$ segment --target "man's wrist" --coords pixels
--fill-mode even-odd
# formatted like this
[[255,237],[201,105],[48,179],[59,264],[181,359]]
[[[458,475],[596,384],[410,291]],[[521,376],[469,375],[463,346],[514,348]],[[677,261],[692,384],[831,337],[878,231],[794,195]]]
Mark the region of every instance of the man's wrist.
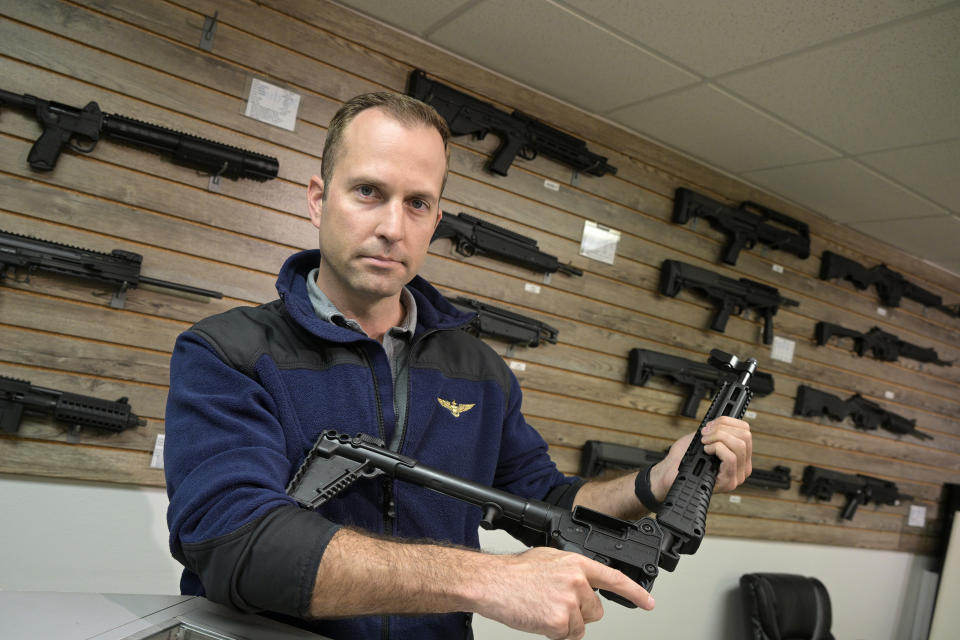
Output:
[[653,464],[642,471],[638,472],[635,481],[634,490],[636,496],[643,506],[651,512],[657,512],[662,506],[662,502],[658,500],[653,491],[651,479]]

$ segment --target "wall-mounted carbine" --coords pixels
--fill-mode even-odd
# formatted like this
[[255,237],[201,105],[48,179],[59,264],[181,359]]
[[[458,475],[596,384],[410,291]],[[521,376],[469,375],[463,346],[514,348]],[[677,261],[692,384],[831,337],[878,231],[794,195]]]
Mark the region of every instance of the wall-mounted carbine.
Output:
[[275,158],[115,114],[103,113],[96,102],[90,102],[82,109],[24,94],[16,94],[0,89],[0,105],[8,105],[29,112],[36,117],[43,131],[28,153],[28,164],[37,171],[50,171],[54,169],[60,154],[65,146],[77,152],[90,153],[102,136],[114,140],[173,157],[176,162],[202,170],[211,174],[232,178],[249,178],[261,181],[277,177],[279,161]]
[[111,307],[123,309],[127,291],[141,284],[159,287],[212,298],[222,298],[222,293],[178,283],[139,275],[143,257],[137,253],[116,249],[108,254],[12,233],[0,230],[0,283],[11,274],[15,277],[18,270],[25,271],[27,280],[33,271],[43,271],[106,283],[117,288],[111,299]]
[[818,346],[826,345],[831,337],[836,336],[840,338],[852,338],[855,352],[861,357],[868,351],[878,360],[890,362],[897,361],[901,356],[924,362],[931,363],[942,366],[952,366],[951,362],[941,360],[934,348],[925,348],[906,342],[876,326],[864,333],[835,324],[822,321],[817,323],[815,330],[815,335]]
[[740,251],[744,248],[751,249],[759,242],[769,247],[791,253],[804,260],[810,255],[810,239],[808,225],[777,211],[751,201],[745,201],[738,208],[728,205],[683,187],[676,189],[673,213],[673,222],[684,225],[691,219],[704,218],[715,228],[728,235],[729,240],[722,257],[725,263],[735,266]]
[[490,104],[436,81],[428,79],[422,70],[414,70],[410,75],[407,94],[434,107],[445,120],[454,136],[473,134],[478,140],[492,132],[502,141],[487,166],[491,172],[505,176],[516,155],[531,161],[540,153],[577,170],[600,177],[608,173],[616,174],[616,168],[607,163],[607,158],[589,151],[584,141],[558,130],[516,110],[509,114]]
[[462,255],[469,257],[476,254],[483,255],[541,273],[553,273],[558,271],[571,276],[583,276],[582,270],[559,262],[556,257],[539,250],[536,240],[463,212],[455,215],[444,212],[440,222],[430,241],[447,238],[451,240],[456,251]]
[[737,280],[685,263],[673,260],[664,260],[661,267],[659,290],[661,294],[674,297],[683,289],[688,288],[699,292],[711,300],[717,308],[711,326],[713,330],[723,332],[731,313],[740,314],[748,310],[754,310],[764,318],[763,342],[770,345],[773,341],[773,317],[781,306],[798,306],[798,301],[779,296],[779,289],[744,278]]
[[847,501],[841,512],[841,519],[852,520],[859,505],[872,502],[878,505],[899,505],[901,500],[911,500],[911,496],[900,494],[897,485],[890,481],[859,474],[853,475],[809,465],[804,470],[800,493],[819,500],[829,501],[835,493],[843,494]]
[[520,344],[531,347],[537,347],[542,342],[557,343],[558,330],[538,320],[521,315],[509,310],[484,303],[474,299],[459,296],[449,300],[452,304],[462,311],[477,313],[477,317],[463,328],[478,337],[491,337],[504,340],[512,344]]
[[126,397],[113,401],[36,386],[27,381],[0,376],[0,433],[14,433],[18,431],[24,413],[52,416],[54,420],[75,427],[91,427],[101,430],[115,432],[145,425],[145,421],[132,412]]
[[882,264],[868,268],[853,260],[829,251],[824,251],[821,257],[820,278],[826,280],[841,278],[852,282],[857,289],[863,290],[872,285],[874,286],[882,304],[889,307],[898,307],[903,297],[909,298],[925,306],[934,308],[954,317],[960,317],[960,304],[944,305],[941,296],[927,290],[908,280],[901,274]]
[[[723,382],[736,380],[738,373],[726,368],[718,368],[706,363],[646,349],[634,348],[628,353],[628,383],[643,387],[652,375],[668,377],[676,383],[690,388],[681,411],[681,415],[694,418],[700,402],[708,393],[717,393]],[[757,371],[751,379],[751,390],[755,396],[766,396],[774,391],[774,379],[769,373]]]

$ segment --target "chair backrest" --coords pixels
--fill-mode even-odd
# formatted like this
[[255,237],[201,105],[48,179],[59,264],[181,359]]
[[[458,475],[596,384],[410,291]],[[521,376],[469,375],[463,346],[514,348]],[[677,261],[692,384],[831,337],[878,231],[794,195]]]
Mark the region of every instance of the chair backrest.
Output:
[[783,573],[753,573],[742,575],[740,579],[741,593],[747,617],[747,625],[754,640],[834,640],[830,630],[832,623],[832,613],[829,595],[824,585],[815,578]]

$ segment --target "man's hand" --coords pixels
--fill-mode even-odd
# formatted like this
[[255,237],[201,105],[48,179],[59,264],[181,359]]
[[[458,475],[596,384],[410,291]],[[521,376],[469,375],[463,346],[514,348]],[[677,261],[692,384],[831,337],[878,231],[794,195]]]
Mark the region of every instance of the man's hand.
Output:
[[[748,422],[727,416],[722,416],[706,424],[702,431],[702,441],[706,452],[717,456],[721,462],[715,486],[716,492],[728,492],[733,490],[745,481],[752,471],[752,438]],[[651,489],[658,501],[664,500],[677,475],[680,462],[694,435],[690,433],[675,442],[664,459],[651,469]]]
[[644,589],[621,572],[580,555],[545,547],[538,547],[517,555],[488,557],[477,578],[479,589],[476,612],[514,628],[543,635],[554,639],[569,638],[578,640],[584,636],[586,624],[601,619],[604,607],[594,589],[613,591],[635,603],[639,608],[651,610],[655,601]]
[[583,638],[586,624],[602,618],[603,606],[594,588],[612,591],[649,611],[655,602],[644,589],[621,572],[581,555],[540,546],[516,555],[494,555],[460,547],[402,542],[374,537],[344,528],[335,534],[326,549],[316,577],[309,615],[315,618],[381,614],[415,614],[472,611],[520,630],[542,634],[552,638]]

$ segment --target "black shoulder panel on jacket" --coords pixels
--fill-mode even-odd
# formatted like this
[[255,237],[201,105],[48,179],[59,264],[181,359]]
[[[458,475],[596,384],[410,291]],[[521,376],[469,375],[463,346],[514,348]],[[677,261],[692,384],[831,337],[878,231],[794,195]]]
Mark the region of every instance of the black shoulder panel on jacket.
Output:
[[439,369],[447,377],[479,381],[493,380],[498,384],[509,401],[513,375],[499,354],[481,340],[461,330],[441,330],[427,336],[418,344],[411,361],[411,367],[426,367]]
[[[346,347],[336,348],[336,343],[324,342],[296,324],[286,311],[282,301],[277,300],[257,307],[240,307],[202,320],[193,326],[191,330],[206,340],[224,361],[249,376],[255,377],[255,364],[264,353],[269,354],[279,369],[306,368],[321,370],[343,363],[363,365],[362,356]],[[318,342],[323,342],[324,349],[317,349]]]

